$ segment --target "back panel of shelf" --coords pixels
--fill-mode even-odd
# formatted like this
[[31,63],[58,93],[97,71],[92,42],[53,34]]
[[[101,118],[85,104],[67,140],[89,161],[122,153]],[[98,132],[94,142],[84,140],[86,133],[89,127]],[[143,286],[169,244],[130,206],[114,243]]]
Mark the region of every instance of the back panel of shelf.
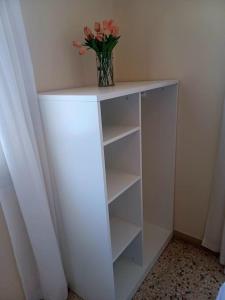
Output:
[[105,150],[105,158],[106,170],[115,170],[123,172],[129,174],[140,176],[140,140],[140,134],[141,133],[137,132],[132,134],[105,147],[104,152]]
[[144,218],[148,223],[160,226],[171,231],[173,227],[173,217],[174,187],[175,165],[176,132],[177,106],[177,85],[158,89],[145,93],[142,98],[142,145],[143,189]]
[[103,138],[103,144],[107,145],[139,130],[140,129],[139,110],[139,94],[133,94],[126,96],[120,97],[107,100],[100,103],[101,111],[102,124]]
[[111,99],[107,100],[101,102],[101,112],[103,128],[105,127],[103,126],[139,126],[139,94],[137,93],[138,94],[133,94],[126,96]]
[[[124,244],[123,250],[128,248],[125,252],[125,256],[130,258],[137,263],[141,264],[143,258],[142,229],[143,231],[142,222],[142,216],[141,193],[141,182],[140,180],[136,183],[121,195],[114,201],[109,205],[109,209],[110,219],[116,219],[122,221],[121,225],[117,230],[117,234],[120,238],[121,242],[123,238],[126,244]],[[132,239],[130,239],[129,244],[127,243],[128,239],[125,237],[129,234]],[[121,236],[121,235],[125,235],[124,236],[121,240]]]
[[132,223],[139,227],[143,227],[142,207],[141,203],[142,199],[141,198],[141,180],[137,182],[126,191],[123,193],[115,200],[109,205],[109,211],[110,215],[123,219],[128,222]]

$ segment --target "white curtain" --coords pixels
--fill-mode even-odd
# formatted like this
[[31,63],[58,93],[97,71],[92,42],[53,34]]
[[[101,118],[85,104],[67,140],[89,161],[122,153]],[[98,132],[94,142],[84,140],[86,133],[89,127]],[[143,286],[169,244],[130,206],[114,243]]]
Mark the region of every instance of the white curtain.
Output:
[[[15,260],[17,265],[17,269],[19,272],[21,281],[23,288],[23,294],[25,294],[27,299],[41,299],[42,295],[40,288],[40,283],[36,265],[32,250],[25,226],[18,203],[16,195],[3,152],[2,153],[1,144],[0,145],[0,206],[3,212],[6,223],[10,236],[12,247],[14,251]],[[13,288],[8,287],[8,291],[10,288],[10,295],[6,292],[0,290],[0,299],[20,299],[17,294],[18,291]],[[0,282],[4,281],[4,270],[0,269]],[[5,245],[0,245],[1,250],[5,248]],[[15,271],[16,265],[14,270],[9,270],[9,273]]]
[[225,264],[225,103],[223,109],[222,119],[220,133],[220,137],[217,157],[215,169],[214,179],[211,196],[211,201],[205,231],[203,242],[202,245],[215,252],[220,252],[220,260],[221,264]]
[[[49,179],[41,125],[32,67],[30,56],[23,23],[19,0],[0,0],[0,142],[18,201],[18,208],[7,205],[8,195],[0,195],[0,199],[8,227],[26,299],[31,300],[37,300],[40,296],[46,300],[65,300],[67,296],[67,288],[54,226],[54,209],[52,193],[50,187],[51,183]],[[12,220],[16,213],[22,212],[20,217],[24,224],[16,224],[19,220]],[[29,238],[30,245],[26,243],[21,244],[21,240],[26,239],[24,226]],[[29,263],[34,255],[33,269],[36,263],[37,270],[31,270]],[[34,293],[32,286],[38,288],[37,276],[40,283],[40,291]],[[27,262],[24,260],[31,248],[33,253],[29,253]],[[47,198],[46,186],[49,193]],[[42,156],[42,164],[40,158]]]

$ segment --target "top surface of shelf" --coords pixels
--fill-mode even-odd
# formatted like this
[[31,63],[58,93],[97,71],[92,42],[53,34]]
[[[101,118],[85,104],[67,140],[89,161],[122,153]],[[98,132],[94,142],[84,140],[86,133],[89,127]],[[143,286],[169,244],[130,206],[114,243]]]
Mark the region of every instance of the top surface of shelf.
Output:
[[177,84],[179,82],[176,80],[164,80],[162,81],[148,81],[126,82],[120,82],[116,83],[114,87],[104,87],[100,88],[96,86],[90,86],[71,89],[59,90],[47,92],[40,93],[38,97],[42,100],[67,100],[82,101],[80,102],[87,101],[100,101],[104,100],[118,97],[135,93],[142,92],[155,89],[173,85]]

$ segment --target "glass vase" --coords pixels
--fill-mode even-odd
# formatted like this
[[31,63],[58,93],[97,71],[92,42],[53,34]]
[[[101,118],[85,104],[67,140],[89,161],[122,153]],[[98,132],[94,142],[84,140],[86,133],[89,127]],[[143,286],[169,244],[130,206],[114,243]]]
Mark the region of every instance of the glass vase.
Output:
[[96,54],[97,70],[98,86],[101,87],[113,86],[114,85],[113,70],[113,61],[112,52],[100,52]]

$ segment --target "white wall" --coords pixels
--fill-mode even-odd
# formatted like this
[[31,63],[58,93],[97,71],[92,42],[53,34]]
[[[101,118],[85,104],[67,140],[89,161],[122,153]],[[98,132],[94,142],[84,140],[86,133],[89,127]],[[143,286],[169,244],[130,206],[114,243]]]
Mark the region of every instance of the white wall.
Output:
[[120,44],[118,48],[116,60],[117,64],[117,77],[121,80],[136,80],[147,79],[176,78],[180,80],[179,112],[177,158],[176,181],[175,224],[175,229],[196,238],[202,238],[207,212],[215,158],[222,101],[225,95],[225,0],[172,0],[168,1],[162,0],[115,0],[116,17],[121,26],[122,36]]
[[84,57],[79,56],[77,51],[72,46],[72,41],[83,37],[83,27],[86,25],[93,26],[94,21],[112,17],[112,0],[58,0],[21,0],[23,14],[30,47],[37,87],[38,91],[44,91],[52,89],[65,88],[90,84],[96,82],[95,54],[90,52]]

